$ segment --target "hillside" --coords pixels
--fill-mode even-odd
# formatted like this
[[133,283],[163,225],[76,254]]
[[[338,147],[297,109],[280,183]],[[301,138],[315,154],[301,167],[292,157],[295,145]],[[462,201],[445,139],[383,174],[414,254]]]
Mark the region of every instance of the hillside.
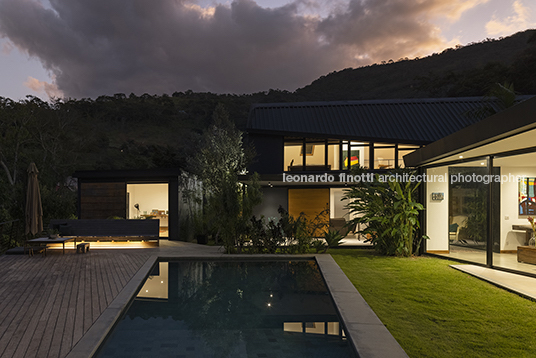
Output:
[[304,101],[345,100],[458,96],[484,96],[494,83],[512,82],[519,94],[536,94],[536,30],[530,30],[499,40],[490,40],[460,48],[447,50],[422,59],[407,60],[333,72],[294,92],[275,90],[243,95],[186,92],[152,95],[117,94],[94,99],[56,100],[49,103],[30,96],[18,102],[0,96],[0,222],[23,217],[26,169],[31,161],[35,162],[40,172],[41,193],[45,211],[49,217],[69,217],[75,210],[75,193],[65,184],[65,179],[76,170],[113,169],[135,169],[173,167],[185,167],[201,146],[204,130],[212,123],[214,110],[219,103],[223,104],[229,113],[229,117],[241,129],[245,124],[252,103]]
[[[184,166],[188,158],[194,154],[203,132],[211,124],[214,108],[221,102],[229,113],[229,117],[240,128],[244,127],[252,103],[307,101],[375,99],[462,96],[484,96],[494,83],[512,82],[519,94],[536,94],[536,30],[528,30],[500,40],[490,40],[455,49],[449,49],[422,59],[407,60],[333,72],[294,92],[275,90],[243,95],[185,92],[176,92],[170,95],[133,95],[118,94],[90,99],[59,101],[50,104],[31,97],[18,103],[0,97],[0,132],[16,130],[30,137],[39,138],[42,148],[36,147],[31,151],[51,151],[39,164],[44,164],[55,158],[54,172],[56,176],[69,175],[73,170],[169,167]],[[33,153],[17,153],[20,143],[0,143],[0,148],[13,173],[24,173],[26,164],[17,160],[23,157],[34,157]],[[61,144],[62,150],[71,156],[65,161],[57,148],[50,146],[56,141]],[[46,141],[40,128],[46,128],[49,133]]]
[[527,30],[499,40],[488,40],[455,49],[447,49],[441,53],[419,59],[403,60],[353,69],[347,69],[331,73],[316,80],[306,87],[296,90],[294,95],[302,100],[349,100],[432,97],[475,96],[483,96],[493,83],[513,82],[517,91],[526,94],[536,94],[536,30]]

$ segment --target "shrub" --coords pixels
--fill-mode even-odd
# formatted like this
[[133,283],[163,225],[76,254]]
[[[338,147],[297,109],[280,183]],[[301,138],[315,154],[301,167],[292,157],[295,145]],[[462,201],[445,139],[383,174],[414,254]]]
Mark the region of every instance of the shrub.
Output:
[[[420,226],[418,218],[419,212],[424,207],[415,200],[415,193],[420,183],[407,182],[403,183],[396,181],[383,180],[377,173],[373,182],[360,182],[345,194],[344,199],[349,201],[347,207],[350,212],[360,217],[351,220],[351,224],[366,224],[366,228],[358,233],[365,234],[376,250],[385,255],[410,256],[417,251],[424,236],[417,238],[416,231]],[[400,169],[397,173],[403,177],[405,172],[410,175],[414,172]]]

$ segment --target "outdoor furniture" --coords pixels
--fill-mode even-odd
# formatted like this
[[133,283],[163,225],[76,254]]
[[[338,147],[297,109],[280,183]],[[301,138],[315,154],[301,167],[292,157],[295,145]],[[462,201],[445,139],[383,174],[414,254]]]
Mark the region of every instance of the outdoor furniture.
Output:
[[46,246],[28,246],[30,247],[25,247],[25,252],[27,249],[29,257],[30,256],[34,256],[34,254],[39,253],[43,256],[46,256]]
[[39,237],[41,238],[37,238],[26,241],[31,244],[39,244],[37,245],[42,246],[44,245],[45,247],[49,244],[61,243],[63,248],[63,255],[65,252],[65,242],[74,241],[75,248],[76,246],[76,239],[73,237],[58,237],[54,238],[44,237]]
[[87,242],[83,243],[81,243],[76,246],[77,248],[77,253],[84,253],[88,252],[90,248],[90,244]]
[[122,219],[116,220],[110,219],[52,219],[49,225],[51,229],[59,230],[60,234],[71,237],[75,237],[79,241],[102,241],[145,241],[150,242],[158,246],[159,242],[159,220],[144,220]]

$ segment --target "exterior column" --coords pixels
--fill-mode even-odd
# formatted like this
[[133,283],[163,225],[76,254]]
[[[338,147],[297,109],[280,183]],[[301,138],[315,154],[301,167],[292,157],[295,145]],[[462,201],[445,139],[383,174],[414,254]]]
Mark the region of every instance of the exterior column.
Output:
[[[419,212],[419,216],[420,228],[419,233],[420,237],[427,234],[426,220],[427,212],[427,191],[426,184],[427,186],[426,180],[422,180],[420,186],[418,190],[419,196],[419,202],[424,206],[423,210]],[[427,240],[422,239],[418,254],[418,255],[422,255],[426,253],[427,245]],[[417,169],[419,175],[425,175],[428,170],[421,167]]]
[[170,179],[168,185],[168,207],[169,211],[168,220],[168,240],[179,240],[179,182],[178,177],[174,177]]
[[491,179],[493,176],[493,156],[488,156],[487,161],[487,171],[490,179],[488,185],[487,215],[488,220],[487,224],[486,259],[486,267],[493,267],[493,224],[494,220],[499,218],[494,218],[493,211],[494,198],[493,191],[493,183]]

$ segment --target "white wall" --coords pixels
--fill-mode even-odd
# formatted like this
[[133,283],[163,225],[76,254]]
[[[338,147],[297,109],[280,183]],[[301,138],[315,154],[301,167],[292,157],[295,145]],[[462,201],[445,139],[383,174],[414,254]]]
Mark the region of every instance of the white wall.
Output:
[[344,208],[348,204],[348,200],[342,201],[341,200],[345,193],[343,188],[330,188],[330,218],[345,218],[346,220],[350,220],[348,213],[348,210]]
[[529,225],[527,219],[527,215],[519,216],[518,181],[513,179],[517,176],[536,177],[536,167],[509,167],[501,166],[501,175],[513,176],[513,178],[501,184],[501,195],[500,199],[501,211],[501,250],[517,250],[517,246],[524,245],[525,241],[525,231],[512,231],[512,225]]
[[306,159],[306,165],[324,165],[325,163],[325,145],[321,144],[315,144],[314,147],[313,151],[313,155],[308,155]]
[[[437,180],[434,182],[428,182],[426,185],[426,222],[427,234],[431,240],[427,240],[427,251],[449,251],[449,213],[448,180],[445,182],[441,182]],[[440,175],[448,178],[448,167],[441,167],[426,170],[428,177],[436,175],[438,179]],[[444,193],[444,199],[440,201],[432,200],[432,193]]]
[[329,145],[328,148],[328,164],[331,165],[331,170],[339,170],[339,159],[340,155],[339,154],[339,150],[340,146],[338,145]]

